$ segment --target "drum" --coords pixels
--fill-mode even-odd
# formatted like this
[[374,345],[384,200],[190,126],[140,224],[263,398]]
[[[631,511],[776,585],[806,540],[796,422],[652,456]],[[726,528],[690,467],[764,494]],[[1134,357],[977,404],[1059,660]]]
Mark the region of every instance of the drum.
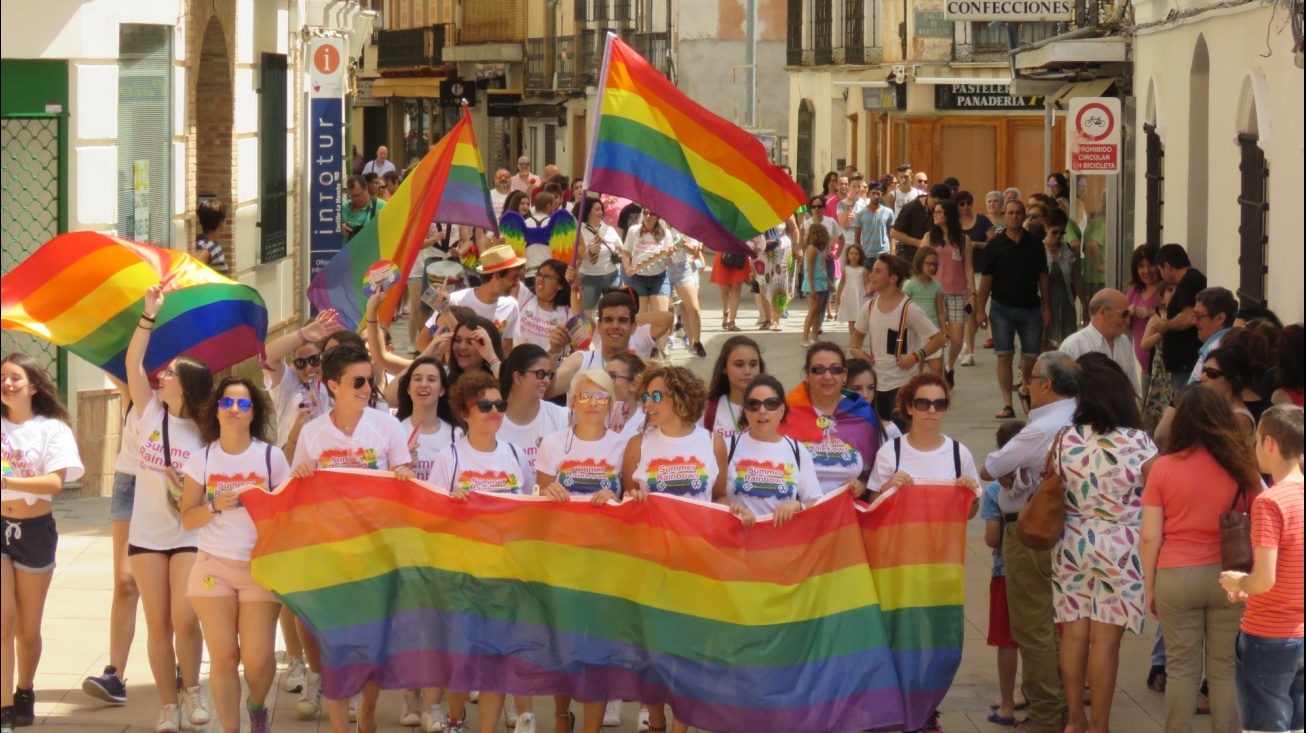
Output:
[[422,303],[433,311],[440,312],[448,302],[450,293],[464,288],[466,285],[462,263],[456,260],[441,260],[429,264],[425,267],[427,284],[421,297]]

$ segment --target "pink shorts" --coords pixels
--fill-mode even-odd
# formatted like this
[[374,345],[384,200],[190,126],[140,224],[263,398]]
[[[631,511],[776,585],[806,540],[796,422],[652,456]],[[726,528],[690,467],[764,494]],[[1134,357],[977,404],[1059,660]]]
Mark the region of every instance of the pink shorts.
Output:
[[187,596],[192,597],[226,597],[235,596],[238,602],[278,602],[277,598],[269,591],[254,581],[250,572],[251,562],[234,560],[216,556],[201,550],[197,554],[187,586]]

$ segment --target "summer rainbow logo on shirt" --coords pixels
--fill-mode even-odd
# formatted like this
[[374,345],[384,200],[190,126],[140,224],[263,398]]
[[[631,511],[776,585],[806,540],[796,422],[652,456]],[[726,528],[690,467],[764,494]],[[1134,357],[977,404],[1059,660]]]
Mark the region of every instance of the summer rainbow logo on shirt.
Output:
[[[220,474],[209,474],[205,487],[206,501],[212,501],[218,492],[239,490],[246,487],[267,490],[262,477],[256,473],[250,473],[231,476]],[[244,505],[237,503],[239,507]]]
[[11,477],[15,476],[14,470],[9,460],[5,459],[0,460],[0,475],[7,477]]
[[736,471],[734,479],[735,493],[764,498],[783,498],[792,496],[795,492],[795,472],[793,464],[749,459],[736,460]]
[[374,469],[378,468],[377,458],[375,449],[368,448],[360,450],[340,449],[331,449],[323,451],[319,457],[318,462],[319,468],[355,468]]
[[829,434],[818,441],[804,443],[813,456],[814,462],[819,465],[839,465],[848,466],[857,463],[858,450],[833,434]]
[[647,487],[650,492],[665,493],[681,496],[698,494],[708,489],[708,475],[705,464],[696,457],[684,457],[679,456],[669,459],[655,459],[647,465]]
[[605,489],[617,491],[619,483],[614,466],[606,461],[587,459],[583,461],[565,461],[560,465],[557,479],[559,483],[569,491],[585,493],[595,493]]
[[503,471],[488,471],[482,472],[470,471],[460,473],[455,483],[457,488],[469,492],[500,493],[518,493],[519,487],[516,475]]

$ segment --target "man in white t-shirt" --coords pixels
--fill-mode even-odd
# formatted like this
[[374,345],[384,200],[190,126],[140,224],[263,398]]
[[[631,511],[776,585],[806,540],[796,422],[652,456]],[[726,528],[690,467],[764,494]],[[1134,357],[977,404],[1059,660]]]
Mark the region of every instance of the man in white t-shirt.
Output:
[[[924,312],[902,292],[901,286],[911,275],[910,265],[899,256],[886,254],[881,256],[868,273],[868,286],[877,294],[863,308],[853,326],[852,339],[852,355],[869,361],[874,365],[877,378],[874,405],[877,413],[884,421],[891,418],[898,391],[913,375],[919,372],[927,354],[933,354],[945,344],[946,337]],[[863,350],[862,345],[868,334],[871,338],[867,349]]]
[[[657,344],[670,330],[674,322],[674,315],[665,311],[642,314],[637,319],[635,315],[636,305],[626,292],[613,292],[605,295],[600,299],[597,309],[598,319],[595,329],[594,341],[599,348],[574,352],[560,364],[548,394],[549,398],[567,394],[574,375],[587,368],[603,368],[608,360],[621,353],[632,353],[633,337],[644,324],[649,326],[647,345]],[[648,352],[636,355],[646,359]]]
[[[481,255],[477,271],[482,277],[481,285],[457,291],[450,295],[449,301],[451,305],[465,306],[495,324],[500,332],[505,353],[512,350],[514,340],[519,336],[520,307],[515,296],[524,270],[525,260],[517,256],[510,245],[499,245],[485,250]],[[436,325],[437,313],[430,318],[418,340],[417,349],[424,349],[431,339],[431,331]]]
[[494,186],[491,190],[491,200],[496,220],[502,216],[504,207],[506,200],[513,190],[511,183],[511,173],[505,168],[500,168],[496,170],[494,177]]

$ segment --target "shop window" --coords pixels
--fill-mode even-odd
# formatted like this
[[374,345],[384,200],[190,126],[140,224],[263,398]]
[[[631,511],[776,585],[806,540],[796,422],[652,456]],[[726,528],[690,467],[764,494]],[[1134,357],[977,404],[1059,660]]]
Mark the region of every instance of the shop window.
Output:
[[557,144],[556,125],[552,124],[545,124],[544,131],[545,165],[556,165],[557,161]]
[[287,98],[288,91],[287,57],[281,54],[263,53],[260,69],[259,108],[260,234],[259,263],[268,263],[284,258],[287,253]]
[[1269,170],[1264,151],[1259,146],[1259,136],[1254,134],[1242,133],[1237,136],[1241,154],[1240,170],[1241,174],[1241,186],[1238,198],[1241,214],[1239,230],[1240,238],[1239,263],[1240,274],[1238,295],[1242,304],[1263,306],[1267,304],[1265,295],[1266,265],[1268,197],[1268,182]]
[[1159,245],[1163,242],[1164,172],[1164,146],[1154,124],[1144,124],[1145,144],[1145,243]]
[[166,26],[122,24],[120,28],[118,94],[118,207],[117,234],[123,238],[164,247],[170,246],[171,236],[171,89],[171,28]]

